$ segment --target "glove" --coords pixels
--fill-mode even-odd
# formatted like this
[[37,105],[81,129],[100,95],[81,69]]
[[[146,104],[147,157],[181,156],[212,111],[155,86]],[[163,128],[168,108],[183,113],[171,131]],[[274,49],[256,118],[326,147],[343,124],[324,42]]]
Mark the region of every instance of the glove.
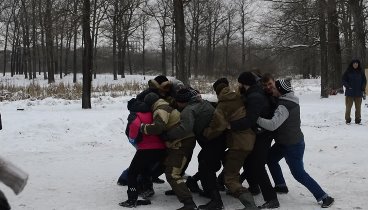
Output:
[[143,135],[144,131],[145,124],[141,123],[139,131],[139,133],[140,131]]

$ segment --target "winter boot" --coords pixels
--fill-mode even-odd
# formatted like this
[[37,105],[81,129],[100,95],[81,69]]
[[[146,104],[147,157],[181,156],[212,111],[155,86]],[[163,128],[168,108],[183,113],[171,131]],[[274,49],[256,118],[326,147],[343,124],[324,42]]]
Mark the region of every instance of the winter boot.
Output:
[[3,210],[9,210],[11,209],[9,204],[5,196],[1,190],[0,192],[0,209]]
[[279,203],[278,199],[274,199],[269,201],[268,201],[262,205],[257,207],[260,209],[271,209],[280,207],[280,203]]
[[186,181],[186,184],[189,190],[193,193],[198,193],[202,190],[199,187],[199,186],[196,180],[190,176],[189,176]]
[[144,191],[145,192],[140,193],[140,196],[145,199],[147,199],[151,197],[155,194],[155,190],[154,192],[153,188],[151,188]]
[[197,210],[197,207],[193,200],[191,198],[183,202],[184,206],[176,210]]
[[201,205],[197,208],[200,210],[223,210],[224,208],[223,201],[222,203],[221,197],[218,191],[216,190],[215,190],[210,193],[211,197],[211,201],[204,205]]
[[244,193],[240,194],[239,199],[241,203],[245,206],[245,209],[250,210],[254,210],[259,208],[256,205],[253,197],[249,191],[246,192],[242,192]]
[[334,198],[333,198],[329,196],[328,196],[322,200],[322,204],[321,207],[323,208],[327,208],[331,206],[334,202]]
[[127,193],[128,195],[128,200],[127,200],[124,202],[119,203],[119,205],[125,207],[132,208],[137,206],[138,194],[137,189],[134,187],[128,187]]
[[7,161],[1,157],[0,158],[0,181],[1,181],[6,185],[12,189],[17,196],[24,188],[27,183],[28,178],[28,174],[16,166],[11,163],[12,162]]

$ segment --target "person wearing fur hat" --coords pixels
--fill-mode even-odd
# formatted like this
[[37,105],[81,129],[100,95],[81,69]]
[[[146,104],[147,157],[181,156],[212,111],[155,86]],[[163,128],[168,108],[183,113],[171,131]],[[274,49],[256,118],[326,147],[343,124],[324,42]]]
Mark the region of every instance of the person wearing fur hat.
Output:
[[250,185],[250,189],[255,195],[258,188],[257,183],[261,189],[261,190],[265,203],[258,207],[263,208],[276,208],[280,206],[276,193],[271,184],[271,182],[267,172],[265,169],[265,165],[267,161],[267,156],[273,137],[271,133],[259,128],[256,122],[257,122],[258,117],[271,118],[274,110],[271,102],[261,86],[257,82],[257,76],[250,72],[243,72],[238,76],[239,92],[242,94],[243,102],[247,108],[247,115],[244,117],[230,122],[230,126],[232,130],[245,130],[250,128],[256,132],[256,138],[254,148],[252,152],[246,160],[244,164],[248,178],[248,181]]
[[270,150],[268,158],[268,167],[273,178],[275,186],[286,187],[286,183],[284,178],[282,172],[279,162],[282,158],[284,158],[292,174],[296,180],[307,188],[313,195],[318,202],[322,202],[321,207],[326,208],[330,207],[335,200],[327,194],[320,186],[304,169],[303,157],[305,149],[304,135],[301,129],[300,109],[298,97],[295,96],[292,88],[290,80],[282,80],[282,79],[275,82],[276,87],[273,92],[273,96],[278,97],[278,105],[272,118],[271,119],[267,119],[260,117],[256,122],[263,128],[274,132],[275,144],[273,144]]
[[361,124],[361,110],[362,98],[365,97],[365,90],[367,82],[365,74],[358,59],[353,59],[347,69],[343,75],[342,79],[342,83],[345,88],[345,104],[346,108],[345,113],[345,120],[348,125],[351,121],[351,110],[353,103],[355,106],[355,124]]
[[[199,97],[197,92],[192,88],[184,88],[178,91],[175,98],[177,102],[178,106],[181,111],[180,122],[177,126],[166,133],[169,138],[183,138],[185,134],[193,132],[198,143],[201,147],[201,150],[198,155],[198,175],[202,185],[205,194],[209,195],[211,201],[204,205],[200,205],[197,209],[210,210],[219,210],[224,208],[222,200],[216,184],[216,173],[221,167],[221,163],[225,150],[225,145],[224,136],[222,135],[210,141],[203,135],[203,131],[209,124],[213,117],[215,109],[209,101],[204,100]],[[189,176],[186,183],[189,189],[199,189],[196,179]],[[190,186],[197,186],[195,188]]]
[[[239,181],[239,172],[246,158],[252,150],[255,142],[255,134],[251,128],[248,129],[237,131],[229,129],[226,135],[226,145],[228,150],[225,156],[224,165],[224,181],[225,185],[233,196],[239,199],[247,209],[257,209],[253,197],[250,193]],[[246,110],[240,95],[234,91],[230,90],[228,80],[225,78],[220,78],[212,85],[215,91],[218,99],[218,103],[215,110],[213,117],[208,127],[204,130],[203,135],[209,139],[212,139],[222,134],[227,129],[230,122],[231,121],[237,120],[246,116]]]
[[[185,136],[181,138],[164,138],[167,149],[167,156],[165,162],[165,172],[166,178],[179,200],[179,201],[185,205],[177,210],[195,210],[197,207],[193,200],[193,198],[185,183],[184,179],[182,175],[182,170],[190,159],[192,155],[196,142],[193,131],[185,134]],[[149,124],[142,124],[140,129],[143,134],[152,135],[160,135],[173,129],[180,123],[180,113],[178,110],[171,107],[168,102],[160,98],[157,94],[152,92],[146,95],[144,99],[144,102],[151,107],[153,114],[153,123]]]

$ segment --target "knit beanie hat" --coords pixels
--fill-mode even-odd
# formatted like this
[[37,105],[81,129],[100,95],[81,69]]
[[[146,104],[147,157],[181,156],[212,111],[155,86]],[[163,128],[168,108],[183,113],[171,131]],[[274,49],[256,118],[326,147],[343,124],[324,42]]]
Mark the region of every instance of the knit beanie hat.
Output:
[[176,101],[180,103],[185,103],[190,101],[191,99],[197,95],[197,92],[192,90],[189,88],[183,88],[178,91],[177,92],[175,98]]
[[292,91],[292,89],[291,85],[290,80],[279,79],[281,80],[276,80],[275,83],[276,87],[282,95],[283,95]]
[[219,95],[219,94],[223,88],[228,87],[229,85],[229,83],[227,79],[225,78],[221,78],[219,79],[213,84],[213,88],[217,95]]
[[160,99],[159,95],[155,94],[157,93],[152,92],[150,93],[148,93],[144,98],[144,102],[150,107],[152,107],[153,104]]
[[238,82],[244,85],[251,86],[256,85],[256,79],[254,74],[250,72],[244,72],[240,74],[238,78]]

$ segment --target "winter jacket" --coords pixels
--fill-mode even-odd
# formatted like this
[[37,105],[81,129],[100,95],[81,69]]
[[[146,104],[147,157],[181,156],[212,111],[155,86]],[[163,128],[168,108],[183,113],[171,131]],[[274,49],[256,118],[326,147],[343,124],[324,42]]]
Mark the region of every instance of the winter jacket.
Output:
[[[214,115],[210,123],[209,127],[204,130],[204,136],[210,139],[212,139],[218,136],[226,130],[231,120],[232,121],[237,120],[246,116],[246,111],[242,100],[240,95],[235,92],[230,90],[229,87],[224,87],[220,92],[218,96],[218,103],[215,110]],[[248,129],[237,131],[230,129],[227,134],[226,139],[226,144],[229,149],[248,151],[252,151],[255,141],[255,134],[252,129],[248,128]]]
[[280,144],[287,145],[297,144],[305,138],[301,130],[300,125],[301,127],[300,112],[299,100],[294,94],[294,92],[290,92],[286,94],[281,96],[278,101],[278,106],[275,111],[274,116],[270,119],[260,118],[256,121],[260,126],[266,129],[266,130],[275,131],[274,134],[275,142]]
[[172,139],[183,138],[189,134],[193,132],[195,136],[197,141],[201,147],[208,143],[207,138],[203,136],[203,131],[209,124],[213,116],[215,109],[208,101],[195,97],[189,101],[187,106],[181,111],[180,117],[180,121],[179,125],[174,127],[174,128],[169,130],[166,134],[168,138]]
[[[160,135],[168,131],[179,124],[180,120],[180,112],[170,106],[169,107],[169,103],[162,99],[157,100],[152,106],[153,116],[153,123],[149,124],[143,124],[141,129],[144,134],[155,135]],[[182,140],[189,137],[193,137],[194,135],[192,132],[187,134],[185,138],[175,139],[169,139],[165,142],[167,147],[170,148],[180,148],[182,145]]]
[[366,77],[364,72],[360,67],[360,62],[358,69],[354,69],[352,66],[354,62],[359,62],[355,60],[350,64],[348,68],[343,75],[342,79],[342,83],[345,88],[345,96],[354,97],[362,97],[366,87],[367,82]]
[[[148,112],[144,113],[138,112],[137,114],[136,112],[136,117],[129,126],[129,139],[135,139],[137,138],[139,134],[139,130],[142,123],[147,124],[149,124],[153,122],[153,116],[151,112]],[[160,139],[161,138],[157,135],[150,135],[142,134],[141,138],[143,138],[137,144],[137,150],[156,149],[165,149],[166,147],[164,141]]]
[[246,117],[241,118],[237,120],[231,121],[231,129],[234,130],[244,130],[250,128],[251,128],[255,131],[257,131],[257,119],[261,116],[265,118],[267,118],[272,115],[273,111],[271,107],[268,99],[263,90],[261,86],[257,85],[254,85],[249,88],[243,96],[243,102],[245,105],[247,112],[247,113]]

